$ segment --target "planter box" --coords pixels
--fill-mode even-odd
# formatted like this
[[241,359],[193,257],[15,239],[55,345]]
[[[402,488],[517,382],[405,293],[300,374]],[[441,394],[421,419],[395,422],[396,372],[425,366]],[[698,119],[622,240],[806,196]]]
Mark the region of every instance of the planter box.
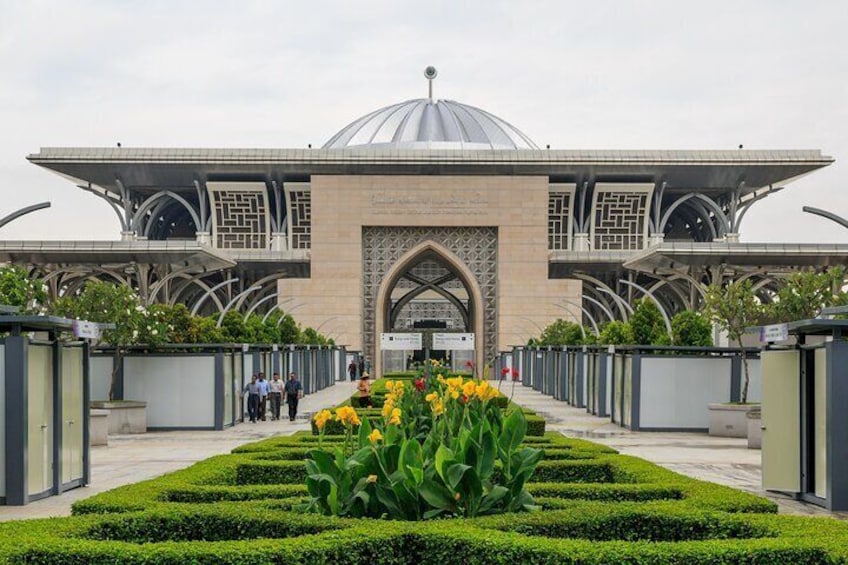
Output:
[[747,412],[747,427],[748,449],[761,449],[762,439],[761,416],[761,406],[756,406]]
[[92,401],[91,408],[109,410],[108,423],[108,432],[110,435],[119,434],[133,434],[146,433],[147,427],[146,402],[134,401]]
[[89,446],[95,446],[108,445],[109,417],[109,410],[97,409],[90,409],[89,441]]
[[731,437],[746,438],[748,435],[748,424],[747,413],[751,410],[755,408],[759,410],[759,405],[755,404],[736,404],[712,403],[708,405],[709,407],[709,435],[721,437]]

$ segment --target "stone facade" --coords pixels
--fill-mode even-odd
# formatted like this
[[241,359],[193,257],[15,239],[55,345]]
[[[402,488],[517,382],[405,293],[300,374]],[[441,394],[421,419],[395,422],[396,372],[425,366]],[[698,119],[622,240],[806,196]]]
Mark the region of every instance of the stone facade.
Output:
[[[464,228],[487,228],[497,233],[497,256],[495,310],[492,314],[497,336],[478,336],[478,365],[485,363],[483,348],[487,341],[493,344],[486,355],[523,343],[557,318],[574,318],[562,309],[563,299],[579,304],[581,300],[581,283],[572,279],[548,279],[548,178],[543,176],[370,176],[312,175],[311,180],[311,210],[312,218],[311,277],[307,279],[287,279],[279,282],[279,301],[285,301],[303,325],[318,328],[352,350],[374,351],[375,343],[364,343],[364,329],[369,318],[380,319],[381,312],[365,312],[364,289],[363,228],[373,227]],[[374,355],[374,363],[379,371],[379,355]],[[422,244],[427,242],[426,229],[422,231]],[[480,324],[487,317],[482,313]]]

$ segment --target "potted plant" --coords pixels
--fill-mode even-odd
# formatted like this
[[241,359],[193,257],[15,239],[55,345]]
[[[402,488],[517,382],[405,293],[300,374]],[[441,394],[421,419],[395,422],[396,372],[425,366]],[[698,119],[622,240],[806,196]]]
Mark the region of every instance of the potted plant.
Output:
[[754,293],[750,279],[739,281],[733,281],[723,286],[716,284],[710,286],[707,290],[704,307],[704,315],[726,333],[730,341],[735,343],[740,349],[743,363],[744,377],[739,403],[709,403],[709,434],[725,437],[747,437],[748,425],[747,413],[755,406],[759,407],[759,404],[748,403],[748,395],[750,379],[748,359],[742,341],[746,327],[756,324],[760,316],[761,307]]

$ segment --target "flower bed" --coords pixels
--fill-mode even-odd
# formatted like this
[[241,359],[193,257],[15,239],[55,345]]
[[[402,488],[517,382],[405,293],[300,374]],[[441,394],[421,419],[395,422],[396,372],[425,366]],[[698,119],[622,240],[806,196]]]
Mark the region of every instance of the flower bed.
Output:
[[[333,517],[299,512],[293,509],[308,500],[309,491],[302,481],[305,466],[298,462],[320,438],[304,433],[289,437],[276,437],[253,443],[152,480],[115,489],[75,503],[70,518],[0,523],[0,562],[55,563],[246,563],[419,563],[444,565],[450,563],[634,563],[762,563],[767,564],[848,563],[848,524],[835,520],[776,515],[776,505],[760,497],[687,477],[597,444],[552,433],[524,439],[524,444],[546,452],[527,488],[541,511],[414,522]],[[346,437],[325,435],[321,440],[323,447],[344,446]],[[267,484],[256,484],[261,474]]]

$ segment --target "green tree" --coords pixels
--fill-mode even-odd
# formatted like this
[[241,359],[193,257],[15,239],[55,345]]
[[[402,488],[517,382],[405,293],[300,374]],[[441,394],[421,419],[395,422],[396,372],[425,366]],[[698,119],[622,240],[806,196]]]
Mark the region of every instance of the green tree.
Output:
[[168,326],[160,312],[151,311],[144,307],[133,290],[126,286],[97,281],[88,281],[79,294],[58,298],[51,306],[51,313],[75,319],[105,324],[114,324],[114,328],[102,330],[100,342],[110,344],[114,349],[114,358],[112,378],[109,395],[110,400],[114,400],[117,375],[128,346],[139,344],[155,345],[165,342],[168,336]]
[[206,344],[223,343],[227,341],[224,336],[223,330],[217,326],[217,317],[207,317],[195,316],[191,318],[189,330],[189,335],[186,340],[186,343],[199,343]]
[[634,307],[634,311],[630,318],[630,324],[632,331],[634,343],[641,345],[668,345],[671,341],[662,315],[659,309],[653,301],[646,297],[635,301]]
[[560,319],[545,327],[539,339],[535,341],[535,345],[546,346],[578,345],[583,343],[583,337],[584,329],[578,324]]
[[311,327],[306,327],[300,334],[298,343],[305,345],[330,345],[331,341]]
[[802,271],[792,274],[786,278],[785,283],[779,290],[772,303],[765,308],[765,319],[772,323],[778,323],[813,318],[819,315],[822,309],[827,307],[848,304],[848,295],[843,289],[845,282],[845,269],[841,267],[835,267],[820,273],[813,271]]
[[274,319],[274,325],[278,328],[279,334],[279,343],[284,344],[294,344],[298,342],[300,331],[297,323],[290,314],[283,314],[281,320],[278,316],[276,319],[273,315],[269,320]]
[[223,333],[223,337],[225,341],[233,343],[248,343],[246,327],[243,314],[234,310],[229,310],[224,316],[220,327]]
[[686,310],[675,315],[671,320],[673,344],[678,346],[697,347],[709,347],[713,345],[712,332],[712,326],[709,320],[696,311]]
[[25,314],[33,314],[40,313],[47,299],[46,289],[41,280],[32,278],[28,274],[26,270],[20,267],[11,265],[0,268],[0,304],[19,307],[21,312]]
[[191,334],[192,316],[187,307],[183,304],[170,305],[168,304],[154,304],[149,307],[150,313],[167,325],[167,333],[165,341],[169,343],[193,343],[190,338]]
[[762,313],[762,308],[753,290],[750,278],[743,281],[733,281],[724,286],[712,285],[707,289],[703,312],[708,319],[719,326],[727,335],[729,340],[736,343],[742,351],[742,355],[745,377],[741,400],[743,404],[747,402],[749,383],[749,370],[747,356],[743,348],[742,339],[746,328],[757,323]]
[[601,328],[598,338],[598,343],[602,345],[629,345],[634,344],[634,338],[632,330],[629,323],[615,320],[610,322]]

